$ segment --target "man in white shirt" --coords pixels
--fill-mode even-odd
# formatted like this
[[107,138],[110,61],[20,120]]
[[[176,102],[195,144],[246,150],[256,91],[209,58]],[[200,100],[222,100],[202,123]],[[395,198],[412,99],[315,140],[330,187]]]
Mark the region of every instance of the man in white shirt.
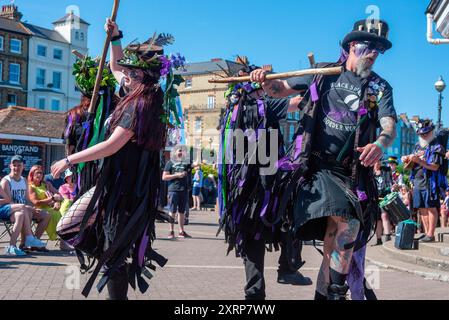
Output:
[[46,211],[38,210],[28,205],[31,203],[28,194],[28,185],[26,179],[22,175],[24,168],[23,156],[17,155],[11,159],[10,166],[10,174],[2,179],[0,183],[1,187],[14,204],[20,204],[24,205],[23,209],[27,212],[30,218],[38,223],[35,234],[36,237],[29,235],[25,235],[22,231],[21,248],[29,249],[32,251],[36,251],[47,252],[45,243],[39,240],[42,236],[46,229],[50,220],[50,216]]

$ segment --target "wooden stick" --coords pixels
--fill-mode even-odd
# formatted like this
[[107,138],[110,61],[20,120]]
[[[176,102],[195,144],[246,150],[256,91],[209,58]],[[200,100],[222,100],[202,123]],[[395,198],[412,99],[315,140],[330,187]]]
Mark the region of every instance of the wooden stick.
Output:
[[[96,105],[98,99],[98,95],[101,83],[102,82],[103,70],[104,69],[107,55],[112,36],[112,32],[108,32],[107,35],[106,42],[105,40],[102,56],[99,65],[95,85],[93,92],[90,106],[88,110],[89,113],[94,113]],[[114,4],[111,17],[111,21],[115,22],[120,2],[120,0],[114,0]]]
[[86,56],[82,54],[78,51],[76,50],[72,50],[72,54],[73,54],[78,58],[82,60],[83,60],[87,57]]
[[[337,75],[343,73],[343,67],[334,67],[332,68],[327,68],[309,69],[297,71],[267,75],[266,79],[268,80],[285,79],[295,77],[299,77],[309,75],[318,75],[316,74],[325,75]],[[243,77],[234,77],[219,79],[210,79],[208,83],[230,83],[247,82],[251,81],[250,76],[245,76]]]
[[315,68],[314,67],[316,64],[314,53],[310,53],[309,52],[308,57],[310,64],[311,68]]

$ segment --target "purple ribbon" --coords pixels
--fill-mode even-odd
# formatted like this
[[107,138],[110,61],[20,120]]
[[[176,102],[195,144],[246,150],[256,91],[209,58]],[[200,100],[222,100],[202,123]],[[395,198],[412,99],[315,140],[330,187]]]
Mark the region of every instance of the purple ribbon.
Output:
[[266,190],[264,200],[263,202],[262,209],[260,216],[262,219],[266,215],[269,202],[270,198],[270,192]]
[[258,112],[260,117],[265,117],[266,115],[265,111],[265,107],[264,102],[260,99],[258,99],[257,102],[258,108]]
[[148,229],[148,225],[146,228],[143,236],[139,247],[138,258],[138,262],[140,267],[143,267],[144,263],[144,260],[146,249],[148,245],[149,239],[149,237],[147,233]]
[[234,109],[232,114],[232,118],[231,119],[233,125],[236,122],[238,113],[239,106],[238,104],[234,106]]
[[68,138],[73,122],[73,118],[71,113],[68,118],[68,123],[65,134],[64,133],[65,138]]
[[368,200],[368,196],[367,196],[366,192],[362,191],[358,189],[357,190],[357,194],[359,201],[363,202],[364,201]]
[[364,105],[359,109],[359,112],[358,112],[361,117],[365,116],[368,112],[368,111]]
[[299,156],[302,150],[302,147],[303,137],[304,136],[300,135],[296,137],[295,155],[295,159],[297,159]]
[[319,101],[319,98],[317,86],[316,82],[313,82],[311,86],[310,85],[310,90],[312,101],[312,102],[316,102]]

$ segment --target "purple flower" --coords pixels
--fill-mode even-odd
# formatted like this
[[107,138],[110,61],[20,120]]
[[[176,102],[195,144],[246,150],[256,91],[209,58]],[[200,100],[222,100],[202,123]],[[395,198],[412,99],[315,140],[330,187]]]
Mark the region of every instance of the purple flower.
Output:
[[165,76],[169,74],[171,70],[172,65],[171,61],[164,56],[160,56],[159,58],[162,64],[162,67],[160,72],[161,76]]

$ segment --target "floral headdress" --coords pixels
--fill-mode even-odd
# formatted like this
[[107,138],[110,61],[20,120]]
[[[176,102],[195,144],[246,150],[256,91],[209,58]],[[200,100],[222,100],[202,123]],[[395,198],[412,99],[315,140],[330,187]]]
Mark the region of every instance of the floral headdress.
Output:
[[185,70],[186,59],[178,53],[175,55],[165,55],[163,47],[174,43],[175,39],[172,35],[163,33],[158,35],[156,33],[149,39],[141,44],[134,41],[124,49],[124,57],[118,61],[118,64],[127,68],[141,69],[152,78],[162,84],[165,93],[164,100],[164,108],[165,112],[161,119],[165,124],[170,124],[170,115],[174,120],[174,125],[178,126],[182,123],[177,110],[176,100],[179,95],[176,87],[183,83],[184,79],[179,75],[174,73],[175,70]]

